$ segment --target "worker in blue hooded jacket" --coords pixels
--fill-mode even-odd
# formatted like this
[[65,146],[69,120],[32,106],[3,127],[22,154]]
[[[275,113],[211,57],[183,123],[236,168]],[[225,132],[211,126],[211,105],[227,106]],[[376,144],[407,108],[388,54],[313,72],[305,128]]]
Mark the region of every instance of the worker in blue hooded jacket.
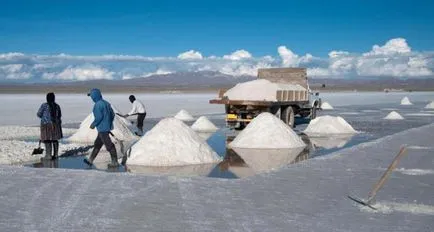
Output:
[[113,123],[115,116],[115,114],[110,104],[102,98],[101,90],[97,89],[92,89],[87,95],[91,97],[95,104],[93,110],[94,120],[90,126],[91,129],[97,128],[98,135],[94,143],[94,147],[89,159],[84,159],[84,162],[88,164],[88,165],[92,165],[94,160],[98,154],[104,144],[111,157],[111,163],[107,165],[110,168],[119,166],[117,159],[117,154],[116,149],[110,138],[110,132],[113,128]]

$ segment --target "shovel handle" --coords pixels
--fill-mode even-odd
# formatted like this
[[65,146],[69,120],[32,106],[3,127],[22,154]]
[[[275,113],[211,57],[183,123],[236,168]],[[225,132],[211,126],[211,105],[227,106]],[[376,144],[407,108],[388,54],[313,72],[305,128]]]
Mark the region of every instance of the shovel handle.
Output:
[[368,196],[367,204],[370,204],[373,200],[375,197],[377,193],[385,183],[388,178],[393,170],[398,164],[401,157],[405,155],[407,150],[405,146],[403,146],[400,150],[398,154],[394,159],[385,172],[380,179],[373,187]]

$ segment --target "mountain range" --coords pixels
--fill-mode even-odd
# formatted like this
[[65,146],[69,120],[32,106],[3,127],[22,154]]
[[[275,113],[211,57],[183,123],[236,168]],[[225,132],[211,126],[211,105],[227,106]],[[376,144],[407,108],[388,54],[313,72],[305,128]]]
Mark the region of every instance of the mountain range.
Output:
[[[147,77],[124,80],[100,80],[69,82],[41,83],[6,83],[0,84],[0,93],[11,93],[44,92],[51,91],[60,92],[84,92],[91,88],[97,87],[104,91],[119,92],[135,92],[158,91],[201,91],[216,90],[222,88],[229,88],[239,83],[256,79],[254,76],[234,76],[212,71],[203,71],[199,72],[180,72],[161,75],[155,75]],[[341,91],[348,90],[371,91],[382,91],[385,89],[396,89],[422,91],[430,91],[434,90],[434,79],[430,78],[422,79],[402,79],[391,77],[358,77],[345,79],[333,78],[309,78],[309,83],[312,89],[320,89],[324,91]]]

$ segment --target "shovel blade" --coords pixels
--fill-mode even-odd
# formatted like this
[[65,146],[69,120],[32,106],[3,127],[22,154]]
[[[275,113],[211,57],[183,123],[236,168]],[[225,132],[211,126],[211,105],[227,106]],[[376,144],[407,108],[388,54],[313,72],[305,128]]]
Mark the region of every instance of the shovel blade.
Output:
[[371,205],[367,202],[364,201],[359,198],[350,196],[349,194],[348,197],[348,198],[352,200],[357,203],[362,204],[360,205],[366,206],[374,210],[378,210],[376,208]]

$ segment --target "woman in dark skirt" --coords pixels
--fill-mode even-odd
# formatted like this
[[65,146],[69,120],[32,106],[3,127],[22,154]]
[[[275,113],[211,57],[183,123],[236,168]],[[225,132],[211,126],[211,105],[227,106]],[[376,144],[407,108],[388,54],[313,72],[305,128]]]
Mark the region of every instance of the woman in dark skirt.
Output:
[[46,154],[44,159],[57,159],[58,157],[59,142],[57,141],[63,137],[61,122],[61,110],[59,105],[55,103],[55,96],[53,92],[49,92],[46,97],[47,102],[42,104],[37,113],[37,115],[41,120],[41,125],[40,127],[41,131],[41,135],[40,139],[45,144]]

